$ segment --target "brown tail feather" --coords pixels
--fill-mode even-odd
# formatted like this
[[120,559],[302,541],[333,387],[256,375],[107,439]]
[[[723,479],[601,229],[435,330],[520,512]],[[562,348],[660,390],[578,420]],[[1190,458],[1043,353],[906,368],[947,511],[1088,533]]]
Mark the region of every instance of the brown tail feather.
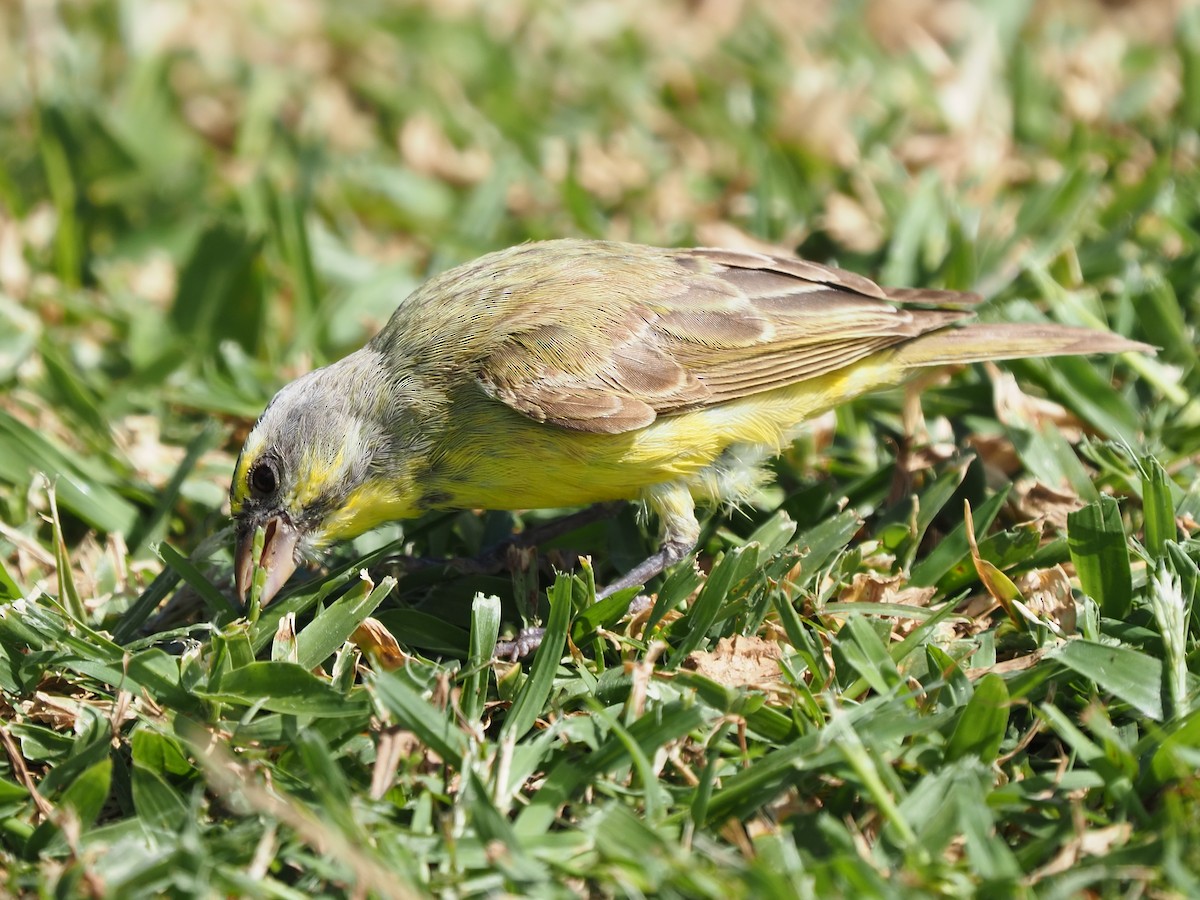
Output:
[[1108,353],[1128,351],[1156,352],[1152,346],[1127,339],[1114,333],[1049,324],[989,323],[975,323],[956,328],[949,328],[925,334],[901,345],[896,350],[895,361],[903,366],[912,368],[937,365],[1035,357]]

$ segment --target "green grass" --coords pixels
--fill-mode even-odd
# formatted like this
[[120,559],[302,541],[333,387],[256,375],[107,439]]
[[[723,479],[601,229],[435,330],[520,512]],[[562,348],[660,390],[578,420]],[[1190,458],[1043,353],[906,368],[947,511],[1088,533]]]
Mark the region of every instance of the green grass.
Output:
[[[1157,4],[966,4],[926,17],[880,4],[673,4],[428,3],[124,4],[99,1],[5,6],[0,21],[0,405],[0,893],[35,896],[780,896],[1194,896],[1200,892],[1200,667],[1197,318],[1200,293],[1200,15],[1169,20]],[[901,389],[849,403],[781,457],[776,483],[742,508],[708,518],[699,555],[654,586],[654,609],[631,624],[618,601],[594,603],[594,588],[647,552],[654,534],[628,511],[546,543],[510,577],[400,564],[396,556],[468,557],[562,512],[444,514],[387,528],[342,547],[251,622],[232,603],[227,485],[242,437],[267,400],[290,378],[359,346],[426,275],[511,242],[569,234],[673,244],[766,242],[895,283],[983,290],[989,317],[1104,326],[1162,348],[1158,355],[1023,362],[951,373],[920,384],[923,420],[914,424]],[[524,667],[492,662],[495,639],[518,625],[532,595],[548,639]],[[410,657],[392,672],[379,663],[390,634]]]

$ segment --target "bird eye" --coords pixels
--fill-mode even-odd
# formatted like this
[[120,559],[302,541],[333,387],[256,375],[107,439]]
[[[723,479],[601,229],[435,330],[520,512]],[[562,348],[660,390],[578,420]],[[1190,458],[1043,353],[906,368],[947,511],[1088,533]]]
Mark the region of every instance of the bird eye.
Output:
[[261,496],[270,495],[276,490],[278,483],[278,478],[274,464],[269,461],[262,461],[253,467],[249,474],[249,483],[253,492]]

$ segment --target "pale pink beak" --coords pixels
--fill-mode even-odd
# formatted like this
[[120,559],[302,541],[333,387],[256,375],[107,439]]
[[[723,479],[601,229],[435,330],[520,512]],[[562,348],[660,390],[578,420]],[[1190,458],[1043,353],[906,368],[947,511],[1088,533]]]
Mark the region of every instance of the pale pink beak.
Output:
[[[272,517],[266,521],[263,549],[258,564],[268,573],[259,599],[262,606],[266,606],[283,587],[297,566],[295,555],[300,536],[298,531],[291,523],[280,517]],[[235,559],[235,581],[238,596],[242,603],[246,602],[253,575],[255,561],[253,557],[254,528],[239,529]]]

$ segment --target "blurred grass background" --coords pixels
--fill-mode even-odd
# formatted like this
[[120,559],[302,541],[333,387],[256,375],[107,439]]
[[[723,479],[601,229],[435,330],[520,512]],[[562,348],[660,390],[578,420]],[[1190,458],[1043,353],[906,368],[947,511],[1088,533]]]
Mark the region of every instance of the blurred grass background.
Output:
[[[801,2],[415,2],[26,0],[0,7],[0,637],[6,760],[0,763],[0,848],[10,892],[311,895],[493,892],[680,895],[1195,895],[1200,854],[1196,767],[1195,458],[1200,433],[1194,328],[1200,271],[1200,15],[1192,4],[1161,2]],[[403,535],[419,555],[469,555],[539,515],[448,516],[362,538],[259,624],[238,622],[219,595],[229,588],[226,493],[236,449],[265,402],[289,379],[358,347],[426,275],[512,242],[569,235],[794,251],[895,284],[980,289],[991,301],[985,314],[1107,327],[1162,348],[1158,357],[1014,363],[1020,384],[981,368],[927,383],[916,444],[901,390],[861,400],[825,419],[779,465],[780,483],[749,510],[709,521],[702,560],[726,568],[679,620],[658,622],[672,668],[738,634],[783,647],[784,682],[644,678],[635,691],[619,664],[654,657],[636,634],[530,674],[470,664],[492,594],[515,621],[510,578],[436,571],[407,576],[377,615],[405,646],[430,658],[354,687],[358,649],[340,644],[386,594],[356,588],[328,607],[358,558]],[[647,536],[629,514],[566,538],[544,554],[561,567],[590,552],[602,577],[644,553]],[[200,722],[280,790],[244,796],[190,729]],[[182,580],[207,600],[201,628],[156,634],[152,610]],[[287,610],[309,623],[327,628],[300,656],[274,629]],[[960,523],[963,498],[972,501],[983,556],[1018,583],[973,564]],[[608,609],[585,616],[577,599],[573,639],[618,626]],[[1023,626],[1018,608],[1049,584],[1061,593]],[[896,615],[914,587],[931,588],[906,623]],[[327,663],[331,684],[286,666]],[[662,590],[682,601],[695,585],[682,575]],[[446,769],[395,736],[415,733]],[[1080,606],[1062,602],[1061,564]]]

